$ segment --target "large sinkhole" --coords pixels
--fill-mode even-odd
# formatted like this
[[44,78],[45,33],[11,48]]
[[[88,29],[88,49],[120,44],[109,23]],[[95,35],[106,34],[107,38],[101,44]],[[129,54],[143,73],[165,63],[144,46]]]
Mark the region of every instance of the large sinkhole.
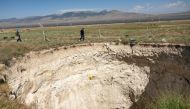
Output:
[[27,54],[22,58],[15,61],[15,64],[10,67],[9,70],[8,82],[12,90],[12,92],[20,102],[30,106],[35,109],[142,109],[146,108],[146,105],[153,101],[155,97],[164,92],[175,91],[185,96],[190,93],[190,47],[186,46],[172,46],[138,45],[131,47],[127,45],[97,44],[92,44],[90,45],[86,45],[63,47],[57,49],[45,50],[37,52],[31,52]]

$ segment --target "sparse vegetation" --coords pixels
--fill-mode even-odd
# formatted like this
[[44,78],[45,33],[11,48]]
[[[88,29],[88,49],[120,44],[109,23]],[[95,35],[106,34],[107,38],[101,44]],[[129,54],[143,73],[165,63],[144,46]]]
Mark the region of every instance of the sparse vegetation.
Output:
[[0,108],[3,109],[29,109],[29,108],[21,104],[20,104],[16,101],[11,101],[6,98],[8,97],[0,97]]
[[9,100],[8,95],[10,91],[10,89],[7,83],[0,83],[0,94],[1,92],[0,99],[0,109],[28,109],[30,108],[22,104],[21,104],[16,100],[12,100],[14,101]]
[[150,105],[150,109],[190,109],[190,98],[189,96],[185,96],[178,93],[171,92],[169,93],[165,93],[161,95],[156,99],[155,103],[153,103]]
[[[21,43],[16,43],[15,39],[10,40],[11,37],[15,36],[15,30],[13,29],[1,30],[4,31],[0,33],[0,53],[1,57],[0,58],[0,62],[7,64],[7,60],[9,60],[13,57],[16,57],[22,55],[27,52],[33,50],[38,50],[47,48],[52,47],[56,47],[65,45],[69,45],[82,43],[95,42],[108,42],[113,41],[118,42],[116,41],[121,40],[122,43],[127,44],[130,38],[136,39],[138,43],[166,43],[164,42],[173,43],[180,43],[189,44],[190,42],[190,20],[185,20],[183,21],[170,21],[160,22],[138,23],[118,24],[100,25],[94,25],[78,26],[56,27],[39,28],[35,28],[27,29],[29,28],[20,29],[23,42]],[[79,42],[79,32],[82,27],[86,27],[86,40],[83,42]],[[42,29],[46,31],[47,37],[50,41],[46,43],[43,39]],[[8,40],[4,40],[3,37],[8,37],[9,39]],[[99,28],[101,31],[101,36],[99,33]]]

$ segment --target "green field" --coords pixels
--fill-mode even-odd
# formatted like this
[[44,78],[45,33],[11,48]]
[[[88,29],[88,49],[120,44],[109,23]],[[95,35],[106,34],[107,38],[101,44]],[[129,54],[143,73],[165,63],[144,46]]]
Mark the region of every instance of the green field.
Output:
[[[8,59],[9,61],[12,57],[16,57],[22,55],[27,52],[33,50],[37,50],[44,49],[52,47],[56,47],[64,45],[78,44],[80,43],[101,42],[109,42],[113,41],[116,42],[120,40],[127,42],[131,38],[136,39],[138,43],[178,43],[189,44],[190,42],[190,20],[183,20],[181,21],[174,21],[152,22],[143,22],[133,23],[119,24],[89,25],[81,26],[83,25],[77,26],[48,27],[40,28],[24,28],[20,29],[23,42],[19,43],[17,43],[15,39],[11,39],[11,37],[15,36],[15,33],[16,29],[10,29],[0,30],[0,62],[3,63],[8,64]],[[86,36],[86,40],[84,42],[80,42],[79,40],[80,34],[80,30],[83,26],[85,29]],[[42,31],[44,30],[46,32],[47,38],[49,39],[49,43],[44,41]],[[4,40],[4,37],[8,37],[8,39]]]

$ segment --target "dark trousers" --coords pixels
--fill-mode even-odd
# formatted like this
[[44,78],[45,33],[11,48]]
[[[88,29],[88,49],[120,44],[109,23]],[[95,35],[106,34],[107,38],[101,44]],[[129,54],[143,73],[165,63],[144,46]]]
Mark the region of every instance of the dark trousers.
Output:
[[17,42],[22,42],[21,38],[18,36]]
[[84,42],[85,36],[83,35],[81,35],[80,40],[83,40]]

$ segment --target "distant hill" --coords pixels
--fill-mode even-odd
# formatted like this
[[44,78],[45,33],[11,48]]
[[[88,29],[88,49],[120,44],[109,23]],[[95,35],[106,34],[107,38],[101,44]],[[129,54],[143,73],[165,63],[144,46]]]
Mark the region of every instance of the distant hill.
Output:
[[175,13],[164,14],[154,15],[157,17],[164,20],[175,20],[186,19],[190,19],[190,11],[187,12]]
[[40,23],[46,26],[50,26],[69,25],[90,24],[105,23],[123,23],[128,22],[143,21],[162,20],[171,20],[186,19],[190,19],[190,10],[189,12],[177,13],[163,14],[157,15],[153,15],[140,13],[124,12],[116,10],[110,10],[112,11],[104,10],[99,12],[93,11],[87,11],[69,12],[61,14],[55,14],[44,16],[37,16],[19,19],[15,18],[7,19],[1,19],[0,22],[0,28],[22,27],[32,27],[39,26],[39,22]]

